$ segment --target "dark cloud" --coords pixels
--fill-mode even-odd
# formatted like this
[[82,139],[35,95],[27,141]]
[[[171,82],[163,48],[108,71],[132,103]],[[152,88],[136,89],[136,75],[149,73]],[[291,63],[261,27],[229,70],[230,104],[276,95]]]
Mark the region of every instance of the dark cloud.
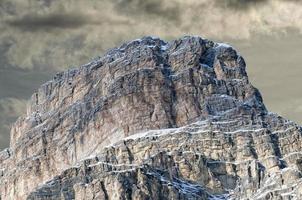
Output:
[[[236,9],[246,9],[255,7],[260,6],[264,6],[262,5],[266,3],[268,4],[273,1],[271,0],[215,0],[216,5],[221,6],[227,8]],[[302,3],[302,1],[300,0],[278,0],[281,2],[289,2],[298,3]],[[272,0],[274,1],[279,1],[277,0]]]
[[0,67],[0,150],[9,146],[9,138],[10,128],[13,122],[25,112],[26,108],[26,104],[27,100],[31,95],[42,83],[51,78],[54,74],[54,72],[50,72],[45,70],[41,71],[35,70],[33,71],[29,70],[25,70],[18,68],[9,68],[1,69]]
[[16,8],[13,3],[14,2],[0,0],[0,16],[2,15],[9,14],[7,15],[12,15],[16,14]]
[[6,147],[8,147],[9,139],[9,133],[12,123],[20,116],[25,112],[26,100],[24,99],[4,98],[6,99],[0,99],[0,125],[1,123],[0,130],[0,149],[2,149]]
[[9,68],[12,67],[9,62],[7,58],[7,54],[10,48],[13,44],[12,41],[11,41],[7,38],[6,40],[2,41],[0,41],[0,69],[3,68],[1,69],[5,68]]
[[[301,10],[301,5],[293,1],[277,0],[188,0],[184,1],[178,0],[114,0],[92,1],[71,0],[67,1],[59,0],[17,0],[13,1],[1,0],[6,2],[3,8],[9,10],[14,15],[8,14],[0,19],[0,28],[5,31],[0,32],[0,40],[4,41],[7,37],[11,37],[14,43],[5,54],[3,59],[12,66],[17,66],[24,69],[43,68],[61,69],[73,65],[83,64],[90,57],[96,56],[121,41],[146,35],[154,35],[166,38],[174,38],[186,34],[194,34],[206,37],[248,39],[255,33],[273,34],[277,30],[283,31],[289,27],[294,27],[302,31]],[[261,5],[255,9],[244,10],[241,8],[255,8],[255,5]]]
[[78,28],[85,25],[94,23],[94,22],[87,19],[87,16],[76,14],[71,13],[69,14],[63,13],[61,14],[58,13],[54,14],[47,14],[41,15],[33,14],[29,14],[13,19],[7,20],[6,23],[11,26],[19,28],[23,30],[30,31],[35,31],[49,29],[57,28],[64,29],[74,28]]
[[32,70],[25,70],[18,68],[8,68],[6,69],[0,69],[0,100],[4,98],[8,98],[25,99],[29,98],[30,96],[35,90],[40,85],[46,80],[51,78],[51,76],[56,72],[47,71],[47,69],[41,70],[40,71],[36,70],[30,71]]
[[121,12],[128,15],[132,15],[136,16],[139,15],[147,17],[154,16],[152,17],[157,17],[166,18],[168,21],[173,22],[178,21],[181,15],[180,12],[181,12],[180,5],[176,2],[171,3],[173,4],[165,4],[165,1],[159,0],[114,0],[116,9]]
[[42,6],[50,7],[52,4],[53,3],[57,0],[36,0],[42,4]]
[[220,6],[223,6],[227,8],[238,9],[245,9],[256,6],[259,6],[261,4],[266,3],[270,0],[215,0],[215,3]]

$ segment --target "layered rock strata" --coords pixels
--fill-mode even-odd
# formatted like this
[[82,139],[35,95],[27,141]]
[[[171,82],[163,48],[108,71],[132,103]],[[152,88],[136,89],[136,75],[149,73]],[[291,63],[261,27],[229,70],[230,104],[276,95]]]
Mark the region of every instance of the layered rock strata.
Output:
[[301,171],[302,167],[301,140],[302,128],[295,123],[267,111],[258,90],[251,85],[246,72],[244,59],[230,46],[195,37],[188,36],[168,43],[157,38],[147,37],[126,43],[109,51],[103,56],[80,68],[57,74],[54,79],[41,86],[31,99],[26,116],[20,118],[12,128],[10,148],[0,152],[0,187],[1,199],[302,199]]

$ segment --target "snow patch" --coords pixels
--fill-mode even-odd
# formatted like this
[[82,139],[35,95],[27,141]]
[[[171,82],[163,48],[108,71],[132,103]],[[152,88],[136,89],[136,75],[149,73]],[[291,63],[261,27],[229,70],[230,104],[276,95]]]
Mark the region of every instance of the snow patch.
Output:
[[231,46],[231,48],[233,47],[228,44],[224,43],[216,43],[217,47],[216,45],[217,48],[221,47],[226,48],[230,48]]

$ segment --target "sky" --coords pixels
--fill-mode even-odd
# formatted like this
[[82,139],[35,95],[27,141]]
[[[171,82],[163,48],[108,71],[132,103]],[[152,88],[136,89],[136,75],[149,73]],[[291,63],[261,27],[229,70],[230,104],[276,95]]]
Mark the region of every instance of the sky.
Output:
[[302,1],[296,0],[134,0],[0,0],[0,150],[9,146],[9,131],[12,123],[25,112],[26,104],[32,93],[43,83],[52,77],[55,73],[84,64],[96,57],[101,55],[107,50],[119,45],[123,42],[148,35],[156,36],[168,41],[186,35],[196,35],[216,41],[230,44],[236,48],[245,59],[250,80],[261,92],[268,109],[302,125],[302,94],[301,90],[302,64]]

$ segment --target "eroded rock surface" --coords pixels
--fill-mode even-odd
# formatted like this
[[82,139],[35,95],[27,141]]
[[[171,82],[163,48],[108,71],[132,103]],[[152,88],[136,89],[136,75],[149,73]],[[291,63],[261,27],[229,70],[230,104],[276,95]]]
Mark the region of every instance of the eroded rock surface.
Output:
[[259,92],[251,84],[246,73],[244,60],[232,47],[197,37],[188,36],[168,43],[157,38],[147,37],[124,44],[107,52],[104,56],[84,66],[58,74],[50,81],[40,87],[32,97],[28,107],[27,115],[19,119],[12,128],[10,148],[0,153],[0,187],[1,199],[238,199],[302,199],[301,171],[302,167],[301,140],[302,128],[296,124],[266,110]]

